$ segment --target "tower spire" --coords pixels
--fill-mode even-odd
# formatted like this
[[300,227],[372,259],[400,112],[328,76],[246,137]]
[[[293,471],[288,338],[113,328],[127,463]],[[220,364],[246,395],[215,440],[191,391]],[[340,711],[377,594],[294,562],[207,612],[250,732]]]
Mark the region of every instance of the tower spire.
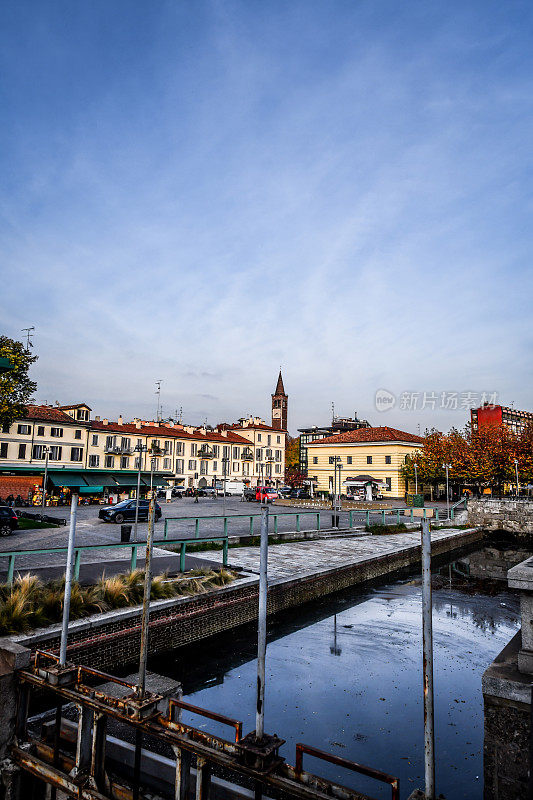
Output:
[[286,395],[284,388],[283,380],[282,376],[281,367],[279,373],[279,374],[274,395]]
[[281,368],[280,369],[275,391],[272,395],[272,428],[279,430],[287,430],[288,397],[285,391],[282,377]]

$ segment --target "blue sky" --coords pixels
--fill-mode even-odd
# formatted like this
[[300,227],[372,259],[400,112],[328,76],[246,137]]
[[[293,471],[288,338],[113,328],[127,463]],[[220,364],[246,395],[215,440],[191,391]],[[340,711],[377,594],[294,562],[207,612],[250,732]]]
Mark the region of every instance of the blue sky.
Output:
[[[372,421],[416,432],[416,427],[462,425],[468,416],[460,401],[464,393],[497,392],[502,403],[533,410],[531,369],[533,65],[533,8],[529,2],[363,0],[203,2],[22,2],[4,2],[0,38],[0,143],[1,329],[15,338],[28,325],[36,325],[38,400],[86,401],[102,416],[154,414],[156,379],[162,379],[163,414],[183,406],[185,418],[194,423],[234,418],[252,412],[267,415],[280,364],[290,398],[290,428],[328,422],[332,400],[339,414],[358,412]],[[458,392],[458,409],[423,408],[423,393]],[[374,404],[377,389],[392,391],[398,401],[392,410],[378,413]],[[402,410],[399,397],[406,392],[420,393],[416,410]]]

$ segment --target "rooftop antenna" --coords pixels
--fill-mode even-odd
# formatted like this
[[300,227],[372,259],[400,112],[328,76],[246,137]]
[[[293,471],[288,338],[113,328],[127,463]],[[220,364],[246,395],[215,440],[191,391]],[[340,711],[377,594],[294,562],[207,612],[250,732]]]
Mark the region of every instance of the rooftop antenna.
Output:
[[332,425],[334,424],[335,420],[335,406],[334,402],[331,403],[332,413]]
[[180,407],[179,412],[179,423],[182,424],[183,409],[184,408]]
[[31,327],[25,329],[21,329],[21,332],[25,333],[27,342],[26,345],[26,349],[29,353],[30,347],[33,348],[32,337],[33,337],[33,333],[31,333],[35,330],[35,326],[31,326]]
[[156,383],[156,390],[155,394],[157,395],[157,414],[156,419],[159,423],[161,416],[160,398],[161,392],[161,386],[162,380],[158,380],[154,383]]

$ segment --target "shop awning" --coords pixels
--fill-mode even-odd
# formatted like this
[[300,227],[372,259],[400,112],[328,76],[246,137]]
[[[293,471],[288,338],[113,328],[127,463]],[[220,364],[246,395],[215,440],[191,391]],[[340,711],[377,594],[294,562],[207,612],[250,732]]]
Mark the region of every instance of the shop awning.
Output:
[[96,490],[99,486],[102,492],[104,487],[110,487],[115,488],[116,484],[111,474],[109,473],[84,473],[84,479],[88,485]]
[[138,478],[136,474],[131,474],[113,473],[113,478],[117,485],[123,487],[136,487]]
[[87,485],[82,472],[66,471],[48,472],[48,477],[55,487],[65,487],[69,488],[86,487]]
[[80,487],[80,494],[95,494],[101,492],[103,492],[103,486],[92,485],[90,486]]
[[174,476],[160,476],[154,475],[153,480],[153,485],[157,487],[167,486],[168,480],[169,478]]

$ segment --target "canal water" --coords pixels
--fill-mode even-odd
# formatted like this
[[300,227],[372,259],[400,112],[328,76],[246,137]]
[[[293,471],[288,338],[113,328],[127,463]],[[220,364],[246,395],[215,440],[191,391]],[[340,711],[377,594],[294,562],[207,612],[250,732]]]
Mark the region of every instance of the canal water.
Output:
[[[286,612],[269,622],[265,730],[288,740],[280,753],[293,765],[295,743],[301,741],[400,777],[402,800],[416,788],[423,788],[423,732],[420,577],[415,575],[378,586],[350,591]],[[505,583],[492,578],[530,554],[503,545],[484,548],[433,571],[433,607],[437,791],[450,800],[481,800],[483,793],[483,700],[481,690],[481,674],[519,628],[519,598],[507,589]],[[255,625],[247,627],[152,661],[149,668],[182,681],[186,699],[193,703],[243,720],[245,733],[255,728],[256,642]],[[304,767],[379,798],[390,798],[390,787],[305,757]],[[195,716],[189,721],[212,732],[230,737],[232,732]]]

